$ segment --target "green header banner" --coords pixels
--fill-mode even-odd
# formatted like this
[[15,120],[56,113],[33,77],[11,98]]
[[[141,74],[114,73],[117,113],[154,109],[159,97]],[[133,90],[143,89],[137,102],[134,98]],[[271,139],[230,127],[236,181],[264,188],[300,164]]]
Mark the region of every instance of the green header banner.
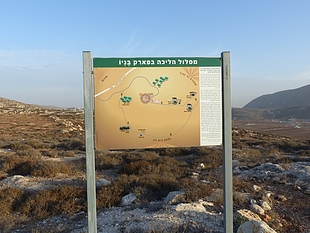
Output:
[[219,57],[214,58],[200,57],[192,57],[188,58],[182,57],[166,57],[162,58],[156,57],[157,58],[148,57],[143,58],[93,58],[93,68],[116,67],[208,67],[221,66],[221,58]]

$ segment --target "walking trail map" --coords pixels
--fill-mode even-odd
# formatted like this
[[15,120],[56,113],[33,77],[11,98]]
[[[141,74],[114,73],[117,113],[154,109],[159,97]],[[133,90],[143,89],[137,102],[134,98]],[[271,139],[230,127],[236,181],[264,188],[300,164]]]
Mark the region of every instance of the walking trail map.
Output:
[[181,147],[211,145],[221,145],[221,68],[220,58],[94,58],[93,62],[94,70],[95,121],[96,143],[96,149],[158,148],[163,147]]

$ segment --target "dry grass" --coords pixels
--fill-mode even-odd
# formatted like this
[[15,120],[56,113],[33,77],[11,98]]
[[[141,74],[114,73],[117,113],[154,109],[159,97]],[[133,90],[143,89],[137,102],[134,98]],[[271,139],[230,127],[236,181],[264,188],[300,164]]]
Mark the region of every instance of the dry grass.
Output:
[[71,174],[73,169],[64,162],[46,161],[41,158],[34,158],[30,156],[10,155],[12,156],[8,156],[0,157],[2,165],[0,169],[1,173],[7,173],[10,175],[36,176],[39,177],[56,177],[59,173],[66,174]]
[[8,187],[10,188],[0,189],[0,206],[1,210],[0,215],[0,226],[4,233],[5,232],[12,227],[13,227],[16,222],[17,225],[22,221],[26,219],[24,217],[19,215],[18,211],[18,207],[20,203],[24,200],[25,194],[26,193],[22,190],[17,188]]
[[180,187],[185,193],[185,201],[187,202],[191,202],[198,201],[198,200],[207,196],[210,196],[213,190],[211,186],[207,184],[201,182],[194,179],[188,178],[184,178],[186,179],[182,179]]
[[96,162],[95,166],[96,170],[100,170],[112,168],[116,167],[120,165],[124,162],[124,159],[121,153],[110,153],[107,151],[96,151],[96,158],[95,162]]
[[69,215],[82,211],[86,211],[86,189],[81,187],[71,186],[64,186],[35,192],[29,192],[23,191],[17,188],[12,188],[0,189],[0,208],[2,209],[1,213],[0,224],[3,230],[10,229],[14,225],[15,227],[26,222],[43,219],[49,217],[60,214]]
[[60,214],[71,215],[78,212],[86,210],[86,190],[83,188],[75,186],[64,186],[51,189],[43,190],[37,193],[28,195],[19,206],[17,210],[25,215],[34,219],[40,219],[48,217],[52,215],[56,215]]

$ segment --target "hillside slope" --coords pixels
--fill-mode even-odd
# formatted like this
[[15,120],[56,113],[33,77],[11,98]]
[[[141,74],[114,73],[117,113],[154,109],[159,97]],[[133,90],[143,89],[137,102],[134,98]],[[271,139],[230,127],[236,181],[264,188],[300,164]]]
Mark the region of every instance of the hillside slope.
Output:
[[273,94],[269,94],[258,97],[251,101],[242,108],[251,109],[260,109],[279,108],[283,108],[293,106],[303,106],[310,105],[310,85],[308,85],[295,89],[288,90],[277,92]]
[[54,106],[45,105],[41,105],[29,104],[13,100],[1,97],[0,98],[0,107],[3,109],[26,109],[30,110],[37,109],[53,109],[58,110],[62,109],[62,108]]
[[232,115],[234,120],[249,120],[253,121],[262,120],[266,120],[279,119],[286,120],[294,118],[299,119],[310,119],[310,105],[296,105],[294,106],[283,107],[277,108],[262,109],[240,108],[233,108],[232,111]]
[[40,107],[35,105],[29,104],[28,104],[20,102],[14,100],[8,99],[1,97],[0,98],[0,107],[5,108],[37,108]]

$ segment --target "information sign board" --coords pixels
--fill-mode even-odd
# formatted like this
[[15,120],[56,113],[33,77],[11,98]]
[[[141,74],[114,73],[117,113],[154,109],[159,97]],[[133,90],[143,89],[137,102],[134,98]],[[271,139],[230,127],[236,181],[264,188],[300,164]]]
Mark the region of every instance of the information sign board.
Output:
[[93,58],[95,109],[95,145],[97,149],[119,149],[142,148],[177,147],[222,145],[222,83],[221,58],[196,57],[184,58],[167,57],[163,58]]

